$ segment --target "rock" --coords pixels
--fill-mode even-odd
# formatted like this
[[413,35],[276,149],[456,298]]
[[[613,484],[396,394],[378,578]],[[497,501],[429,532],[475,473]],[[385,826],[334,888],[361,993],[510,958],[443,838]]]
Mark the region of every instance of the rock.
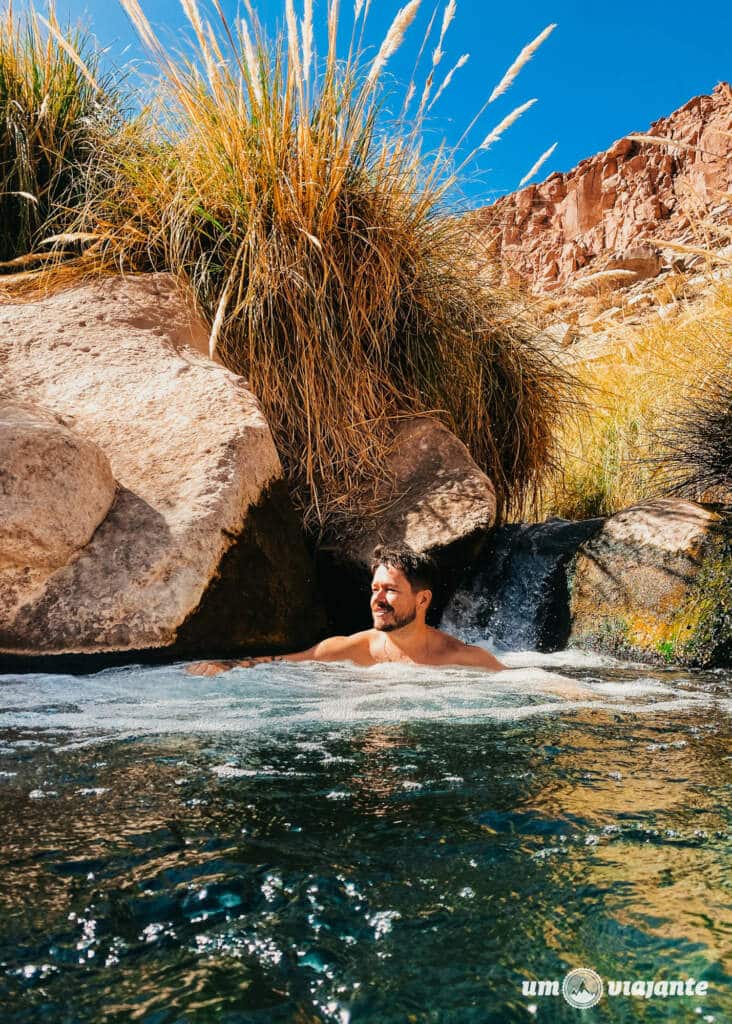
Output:
[[705,219],[728,225],[730,206],[718,200],[732,190],[732,92],[726,83],[720,83],[710,95],[697,97],[669,116],[655,122],[646,134],[673,140],[677,145],[659,145],[620,139],[607,151],[588,158],[567,174],[552,173],[545,181],[498,199],[493,205],[466,216],[472,229],[483,239],[501,265],[504,283],[522,282],[538,294],[567,289],[583,266],[587,274],[615,267],[634,271],[636,276],[614,281],[615,287],[657,273],[662,264],[663,241],[679,241],[689,225],[690,208],[696,224]]
[[377,497],[386,510],[378,525],[361,537],[353,549],[354,556],[367,563],[376,544],[404,544],[419,552],[443,549],[479,531],[489,529],[496,520],[496,497],[492,482],[476,465],[465,446],[445,426],[431,418],[416,417],[406,421],[396,435],[392,453],[387,462],[388,482]]
[[571,289],[581,295],[600,295],[616,289],[623,283],[633,283],[639,279],[634,271],[620,268],[596,271],[585,276],[578,276],[571,284]]
[[[323,633],[324,621],[314,590],[312,567],[283,483],[282,470],[268,426],[244,381],[199,353],[207,350],[207,334],[167,275],[150,275],[88,282],[38,301],[0,305],[0,390],[13,401],[46,410],[47,434],[38,427],[38,460],[51,443],[76,445],[67,465],[56,463],[47,483],[41,483],[33,462],[13,487],[39,498],[44,485],[59,498],[40,515],[30,514],[37,541],[22,550],[8,547],[0,572],[0,653],[22,655],[145,651],[172,655],[306,646]],[[114,475],[119,484],[111,507],[104,509]]]
[[553,344],[565,348],[573,344],[578,338],[577,326],[566,321],[558,321],[544,328],[542,334],[548,338]]
[[683,500],[659,499],[630,508],[608,519],[600,532],[581,547],[570,573],[571,607],[571,643],[645,660],[704,666],[728,663],[732,657],[732,514]]
[[637,294],[628,299],[626,304],[629,309],[642,308],[647,308],[653,306],[653,301],[652,296],[645,294]]
[[465,446],[444,426],[432,417],[414,417],[406,420],[396,436],[386,468],[386,480],[376,497],[384,512],[375,524],[359,533],[342,547],[322,549],[320,566],[326,592],[334,592],[338,582],[338,597],[328,609],[337,631],[349,632],[369,625],[368,586],[372,553],[376,544],[405,545],[418,552],[429,552],[443,569],[444,590],[433,598],[432,621],[438,620],[444,602],[464,565],[476,553],[496,519],[496,496],[492,482],[476,465]]
[[656,250],[647,244],[629,248],[609,258],[606,265],[606,269],[631,271],[635,276],[635,280],[641,280],[656,277],[662,269],[663,261]]
[[99,447],[70,430],[49,413],[33,406],[0,401],[0,553],[0,569],[25,568],[54,570],[67,562],[74,553],[87,544],[113,504],[116,486],[108,460]]

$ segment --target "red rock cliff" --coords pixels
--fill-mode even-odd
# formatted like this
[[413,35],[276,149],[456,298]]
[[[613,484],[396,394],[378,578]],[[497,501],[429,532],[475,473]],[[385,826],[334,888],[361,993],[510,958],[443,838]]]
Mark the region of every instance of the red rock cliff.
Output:
[[504,280],[528,285],[534,292],[549,292],[564,288],[597,271],[623,269],[634,272],[628,278],[654,276],[662,267],[661,247],[648,241],[652,238],[672,240],[688,237],[692,224],[705,216],[730,221],[732,181],[732,88],[721,82],[710,95],[697,96],[668,117],[657,120],[645,134],[673,141],[673,145],[633,141],[628,137],[618,140],[609,150],[584,160],[568,173],[555,173],[538,185],[530,185],[469,216],[502,265]]

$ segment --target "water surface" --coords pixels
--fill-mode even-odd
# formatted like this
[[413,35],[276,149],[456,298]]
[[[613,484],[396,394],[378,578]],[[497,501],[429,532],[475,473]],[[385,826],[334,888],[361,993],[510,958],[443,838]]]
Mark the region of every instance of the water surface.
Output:
[[[651,670],[565,652],[557,655],[507,654],[510,671],[496,676],[471,671],[274,664],[206,680],[185,676],[182,666],[109,670],[92,676],[0,675],[0,799],[3,814],[0,979],[3,1022],[196,1022],[331,1022],[464,1024],[513,1021],[723,1021],[731,1019],[730,673]],[[575,1010],[560,997],[523,994],[524,982],[558,978],[576,966],[591,967],[605,979],[697,979],[709,983],[705,997],[605,997],[593,1009]]]

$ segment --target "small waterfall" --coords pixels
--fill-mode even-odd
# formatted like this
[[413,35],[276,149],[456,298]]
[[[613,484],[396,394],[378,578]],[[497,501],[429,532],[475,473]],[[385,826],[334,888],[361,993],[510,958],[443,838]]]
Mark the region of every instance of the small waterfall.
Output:
[[554,651],[566,646],[569,634],[569,600],[566,567],[580,545],[598,531],[605,520],[598,518],[576,522],[555,518],[539,524],[512,524],[497,529],[477,559],[469,568],[443,614],[441,627],[471,642],[490,639],[504,649]]

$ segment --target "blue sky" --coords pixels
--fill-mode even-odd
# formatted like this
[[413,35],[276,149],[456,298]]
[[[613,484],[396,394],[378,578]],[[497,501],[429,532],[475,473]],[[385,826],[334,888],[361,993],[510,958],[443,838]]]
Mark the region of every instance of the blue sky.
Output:
[[[535,180],[541,180],[554,170],[564,171],[630,132],[646,130],[651,122],[673,111],[695,95],[709,92],[720,81],[732,78],[732,5],[713,2],[697,9],[676,0],[610,0],[564,0],[554,3],[525,2],[518,4],[457,0],[457,13],[446,38],[444,70],[466,51],[471,56],[435,107],[430,139],[456,141],[521,48],[552,21],[558,26],[517,79],[511,89],[488,108],[472,137],[477,144],[512,108],[536,96],[538,102],[489,150],[482,153],[463,183],[463,192],[471,205],[481,205],[517,187],[520,180],[545,150],[557,141],[557,148]],[[114,59],[141,55],[136,38],[117,0],[56,0],[59,20],[83,18]],[[389,65],[396,87],[409,81],[416,52],[434,6],[433,0],[425,0],[404,44]],[[163,38],[174,43],[186,25],[178,0],[139,0]],[[389,0],[372,0],[366,41],[377,48],[400,4]],[[273,25],[283,17],[284,0],[251,0],[265,24]],[[315,0],[316,22],[325,20],[326,0]],[[237,13],[237,0],[221,0],[228,17]],[[344,25],[350,26],[351,3],[347,0],[342,8]],[[294,0],[299,11],[303,0]]]

